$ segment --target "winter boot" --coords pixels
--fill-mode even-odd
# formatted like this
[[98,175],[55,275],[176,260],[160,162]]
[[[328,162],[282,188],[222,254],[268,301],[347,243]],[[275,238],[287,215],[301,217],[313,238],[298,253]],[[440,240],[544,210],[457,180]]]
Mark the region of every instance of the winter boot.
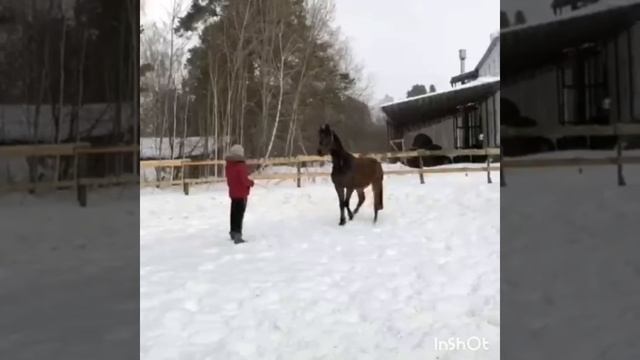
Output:
[[232,239],[236,245],[237,244],[243,243],[246,241],[242,239],[242,234],[237,232],[231,232],[230,234]]

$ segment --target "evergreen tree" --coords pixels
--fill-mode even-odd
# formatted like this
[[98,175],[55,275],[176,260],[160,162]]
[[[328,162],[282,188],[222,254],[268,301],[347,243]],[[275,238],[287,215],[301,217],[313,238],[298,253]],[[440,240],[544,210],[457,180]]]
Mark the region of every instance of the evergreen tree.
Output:
[[514,25],[522,25],[526,24],[526,18],[524,14],[521,10],[517,10],[519,11],[516,11],[514,19]]
[[417,85],[413,85],[411,89],[407,92],[407,98],[412,97],[423,95],[428,93],[426,88],[425,85],[419,84],[415,84]]

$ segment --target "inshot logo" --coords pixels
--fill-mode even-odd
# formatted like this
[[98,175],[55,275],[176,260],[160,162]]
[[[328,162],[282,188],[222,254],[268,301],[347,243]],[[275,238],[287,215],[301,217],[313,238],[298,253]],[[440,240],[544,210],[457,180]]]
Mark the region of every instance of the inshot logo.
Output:
[[437,351],[449,351],[460,350],[469,351],[488,350],[488,341],[484,338],[483,338],[473,336],[468,338],[464,339],[456,337],[451,337],[445,340],[434,338],[434,346]]

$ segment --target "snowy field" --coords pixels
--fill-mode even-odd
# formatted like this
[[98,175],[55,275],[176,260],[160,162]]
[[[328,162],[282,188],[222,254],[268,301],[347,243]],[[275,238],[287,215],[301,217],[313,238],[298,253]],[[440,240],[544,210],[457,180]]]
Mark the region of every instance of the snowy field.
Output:
[[131,359],[138,351],[138,324],[135,320],[138,315],[138,275],[139,253],[136,245],[139,207],[137,188],[90,191],[88,208],[79,207],[72,192],[68,191],[44,195],[0,194],[0,346],[0,358],[10,360],[65,359],[91,359],[98,360]]
[[[499,355],[500,300],[499,296],[500,184],[487,184],[485,173],[430,175],[421,186],[415,176],[389,176],[385,178],[384,208],[374,226],[370,189],[359,214],[343,228],[338,226],[339,214],[336,194],[327,178],[299,189],[291,182],[275,183],[258,182],[249,201],[244,232],[249,243],[235,246],[228,239],[228,200],[225,187],[218,185],[195,187],[187,197],[177,189],[144,189],[141,198],[141,359],[497,359]],[[454,337],[465,340],[473,336],[486,339],[489,350],[446,351],[435,347],[434,341]]]
[[[502,338],[502,356],[509,359],[514,358],[525,360],[552,359],[640,359],[640,345],[636,335],[640,333],[640,314],[637,309],[640,302],[640,264],[638,257],[640,198],[640,165],[625,165],[626,187],[617,187],[616,166],[584,167],[582,175],[574,168],[562,168],[538,170],[509,170],[505,173],[507,186],[501,189],[502,289],[503,327],[510,330]],[[520,349],[536,350],[524,352]]]

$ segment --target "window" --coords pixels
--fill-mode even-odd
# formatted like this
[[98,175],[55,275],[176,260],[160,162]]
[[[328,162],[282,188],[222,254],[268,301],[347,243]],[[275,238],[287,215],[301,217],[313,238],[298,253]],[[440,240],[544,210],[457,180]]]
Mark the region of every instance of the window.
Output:
[[609,121],[607,112],[603,105],[608,96],[605,53],[603,47],[591,44],[578,49],[574,49],[568,52],[564,62],[558,68],[558,87],[559,120],[562,125],[607,124]]
[[466,149],[478,147],[479,143],[481,147],[482,142],[479,137],[482,133],[482,117],[480,113],[480,108],[475,104],[471,104],[464,107],[454,119],[455,130],[454,134],[455,138],[455,144],[457,149]]

